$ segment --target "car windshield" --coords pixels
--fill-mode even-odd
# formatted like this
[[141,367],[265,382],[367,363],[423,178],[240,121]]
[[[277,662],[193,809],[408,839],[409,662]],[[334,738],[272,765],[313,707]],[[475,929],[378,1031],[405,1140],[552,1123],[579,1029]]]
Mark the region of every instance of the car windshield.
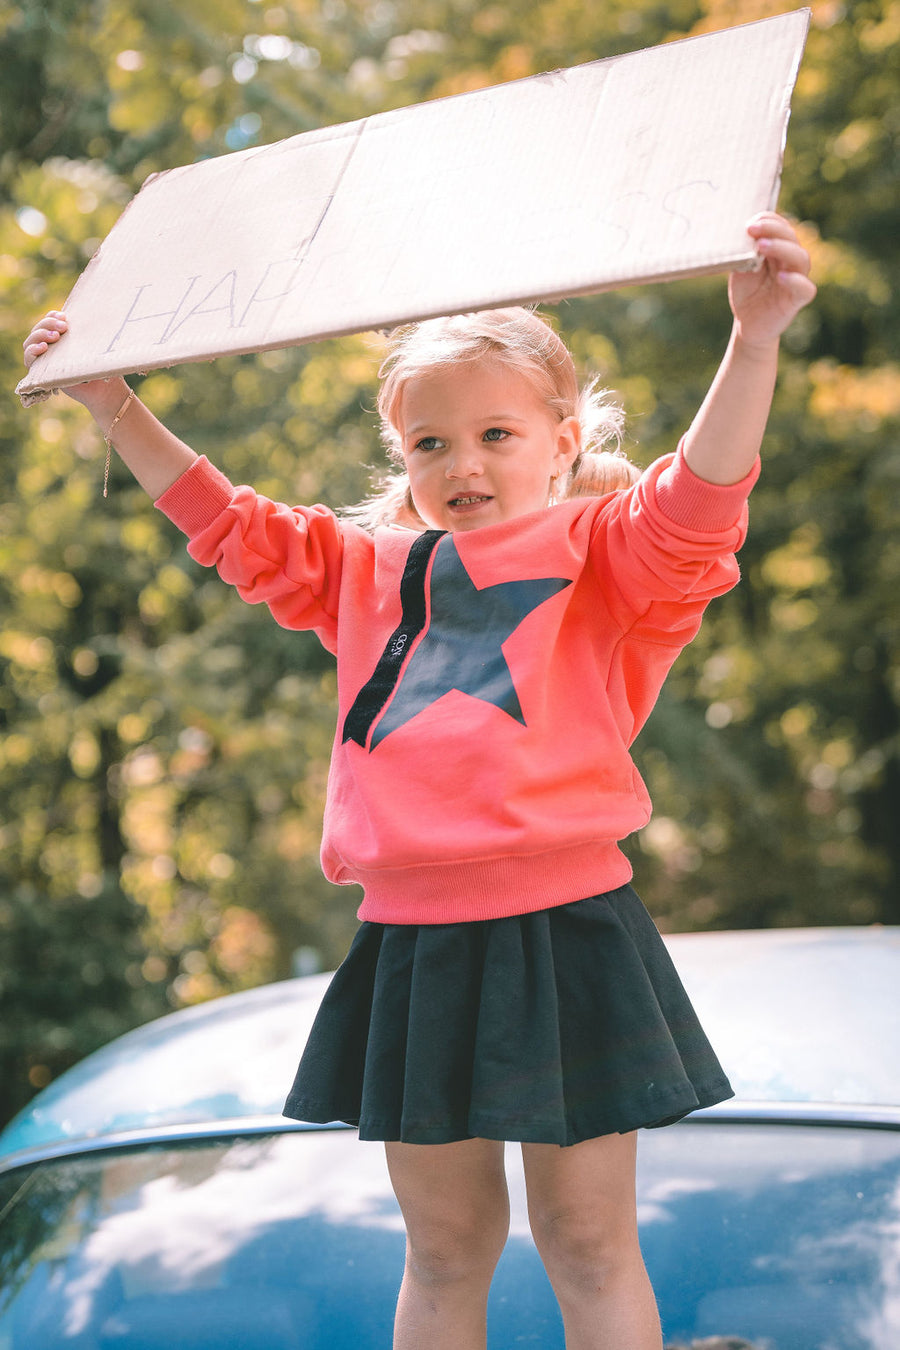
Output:
[[[92,1152],[15,1169],[0,1176],[0,1350],[336,1350],[387,1345],[403,1260],[405,1236],[378,1145],[360,1144],[353,1132],[335,1130],[175,1143]],[[668,1344],[681,1346],[705,1337],[738,1336],[761,1350],[881,1350],[900,1343],[900,1273],[896,1237],[900,1223],[900,1134],[884,1130],[697,1121],[643,1134],[639,1183],[642,1245],[658,1297]],[[490,1343],[562,1350],[559,1314],[528,1233],[517,1149],[509,1148],[513,1230],[491,1293]]]

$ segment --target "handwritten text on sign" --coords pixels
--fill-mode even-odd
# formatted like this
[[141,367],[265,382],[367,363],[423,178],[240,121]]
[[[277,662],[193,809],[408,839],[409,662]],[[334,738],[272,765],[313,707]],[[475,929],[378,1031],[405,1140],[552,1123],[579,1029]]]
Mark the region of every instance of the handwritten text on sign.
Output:
[[[307,289],[313,278],[304,272],[310,240],[299,254],[261,264],[258,270],[230,268],[219,276],[193,274],[182,281],[179,293],[169,277],[138,284],[104,352],[110,355],[133,326],[159,324],[158,329],[142,328],[142,338],[161,347],[175,339],[187,324],[214,316],[229,330],[245,328],[256,306],[272,305],[293,293],[302,282]],[[607,211],[592,220],[598,251],[610,256],[630,250],[641,254],[655,246],[664,228],[674,237],[688,238],[693,224],[708,212],[710,202],[719,188],[710,180],[695,180],[668,190],[656,200],[644,191],[628,192],[609,202]],[[341,257],[331,254],[339,266]],[[569,229],[575,223],[569,215]]]

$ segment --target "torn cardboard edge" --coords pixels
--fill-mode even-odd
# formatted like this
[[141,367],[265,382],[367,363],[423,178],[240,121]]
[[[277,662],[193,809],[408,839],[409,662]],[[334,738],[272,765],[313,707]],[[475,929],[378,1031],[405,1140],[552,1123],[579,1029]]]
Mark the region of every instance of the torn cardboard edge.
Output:
[[445,314],[519,303],[548,302],[625,286],[757,266],[757,257],[744,227],[751,216],[776,205],[792,93],[811,11],[804,10],[338,125],[150,176],[95,254],[65,302],[70,332],[35,363],[16,389],[26,406],[72,384],[234,354],[269,350]]

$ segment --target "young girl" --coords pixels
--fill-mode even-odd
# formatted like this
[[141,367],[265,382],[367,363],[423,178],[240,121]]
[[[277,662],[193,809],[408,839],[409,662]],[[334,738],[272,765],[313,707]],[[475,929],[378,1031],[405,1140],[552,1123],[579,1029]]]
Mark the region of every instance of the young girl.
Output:
[[[735,584],[746,511],[775,380],[779,334],[814,293],[806,254],[786,220],[768,212],[748,224],[764,265],[730,278],[733,336],[710,392],[679,447],[634,481],[626,461],[590,448],[617,432],[617,413],[578,391],[569,352],[542,319],[517,308],[417,324],[401,331],[385,367],[379,405],[389,443],[403,470],[352,522],[320,506],[288,508],[232,483],[163,428],[118,378],[72,388],[156,503],[190,537],[189,552],[290,628],[313,628],[337,658],[339,710],[321,854],[330,880],[363,884],[362,926],[324,1001],[284,1111],[293,1118],[358,1123],[361,1138],[385,1140],[389,1170],[407,1228],[407,1259],[396,1316],[394,1350],[475,1350],[486,1345],[486,1296],[509,1224],[502,1141],[521,1141],[532,1231],[562,1309],[568,1350],[659,1350],[662,1332],[638,1245],[635,1206],[635,1133],[731,1095],[649,916],[628,884],[632,871],[617,842],[649,820],[650,802],[628,752],[676,655],[697,631],[706,602]],[[53,312],[24,343],[28,366],[67,330],[64,316]]]

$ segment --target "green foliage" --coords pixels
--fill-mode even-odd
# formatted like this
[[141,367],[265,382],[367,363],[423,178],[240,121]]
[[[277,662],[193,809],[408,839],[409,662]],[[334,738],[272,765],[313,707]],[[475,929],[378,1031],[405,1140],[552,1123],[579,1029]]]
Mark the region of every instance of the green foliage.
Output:
[[[73,1060],[122,1029],[172,1007],[288,974],[298,948],[337,961],[353,929],[357,895],[327,886],[318,872],[318,839],[334,712],[332,662],[309,636],[285,633],[188,561],[180,538],[115,467],[109,501],[101,500],[103,442],[82,411],[62,398],[25,414],[9,396],[0,419],[0,1119]],[[713,607],[698,639],[680,660],[636,751],[657,807],[653,823],[629,845],[641,891],[664,928],[896,921],[900,918],[900,647],[895,600],[900,579],[896,212],[898,2],[820,0],[794,102],[781,206],[800,218],[821,294],[788,335],[739,589]],[[102,0],[0,0],[0,359],[11,392],[31,319],[62,301],[86,261],[147,173],[339,121],[763,16],[784,7],[733,0],[481,3],[474,0]],[[284,500],[357,501],[379,456],[374,413],[376,353],[365,337],[154,373],[139,383],[142,396],[177,432],[232,475]],[[559,324],[582,364],[625,393],[636,457],[643,463],[671,449],[701,400],[725,342],[729,320],[722,279],[632,289],[559,306]]]

